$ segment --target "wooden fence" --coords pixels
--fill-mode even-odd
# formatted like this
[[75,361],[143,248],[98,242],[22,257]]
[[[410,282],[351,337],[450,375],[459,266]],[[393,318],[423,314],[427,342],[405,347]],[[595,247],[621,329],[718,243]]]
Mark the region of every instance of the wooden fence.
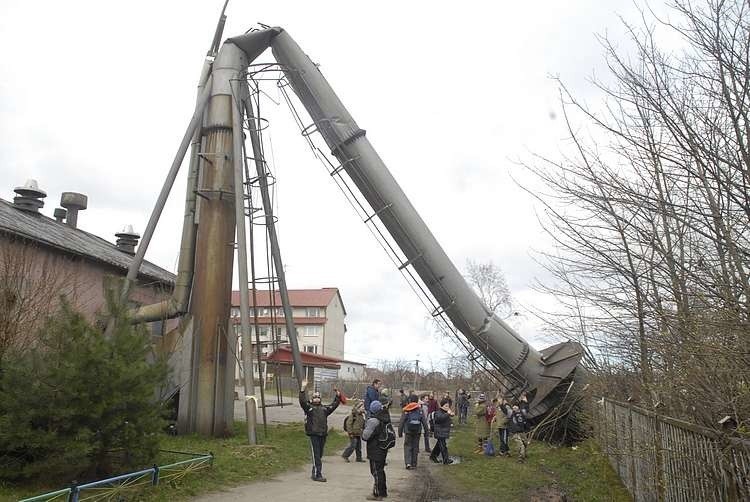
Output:
[[750,441],[722,435],[715,431],[686,422],[661,415],[632,405],[603,398],[594,403],[595,429],[597,437],[612,466],[618,474],[636,502],[647,501],[689,502],[698,501],[735,501],[750,500]]

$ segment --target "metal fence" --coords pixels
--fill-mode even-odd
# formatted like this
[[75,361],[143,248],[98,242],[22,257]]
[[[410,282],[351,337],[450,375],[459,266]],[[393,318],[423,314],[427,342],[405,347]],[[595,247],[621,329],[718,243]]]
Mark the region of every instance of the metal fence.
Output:
[[612,466],[618,474],[636,502],[647,501],[689,502],[698,501],[731,501],[750,500],[750,441],[726,436],[709,429],[642,409],[632,405],[603,398],[594,404],[595,428],[597,437]]
[[160,466],[155,466],[143,470],[84,484],[76,484],[67,488],[24,499],[18,502],[47,502],[51,501],[68,502],[99,501],[115,501],[126,500],[126,494],[150,486],[155,486],[164,481],[178,479],[190,473],[209,467],[213,464],[213,454],[201,454],[163,450],[162,452],[183,455],[188,455],[192,458]]

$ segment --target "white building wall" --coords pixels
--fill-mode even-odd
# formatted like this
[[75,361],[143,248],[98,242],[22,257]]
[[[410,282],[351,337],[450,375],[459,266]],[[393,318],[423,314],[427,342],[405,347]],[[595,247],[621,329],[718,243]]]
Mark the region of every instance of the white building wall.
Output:
[[346,329],[344,308],[341,302],[338,294],[336,294],[331,301],[325,310],[326,322],[321,343],[323,347],[322,355],[343,359],[345,356],[345,333]]
[[365,365],[363,364],[356,363],[344,361],[339,362],[340,368],[338,374],[339,379],[343,380],[360,381],[365,381]]

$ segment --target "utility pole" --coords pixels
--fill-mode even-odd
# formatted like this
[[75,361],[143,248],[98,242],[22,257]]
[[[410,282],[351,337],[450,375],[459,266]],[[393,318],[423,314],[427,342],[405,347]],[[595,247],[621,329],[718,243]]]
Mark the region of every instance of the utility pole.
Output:
[[414,383],[414,387],[413,385],[415,392],[416,392],[418,388],[419,366],[419,360],[417,359],[416,358],[415,362]]

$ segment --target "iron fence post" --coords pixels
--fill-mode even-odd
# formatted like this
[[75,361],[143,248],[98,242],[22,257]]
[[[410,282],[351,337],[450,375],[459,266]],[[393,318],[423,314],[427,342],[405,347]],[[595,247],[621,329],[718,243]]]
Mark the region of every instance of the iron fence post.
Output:
[[69,496],[69,502],[79,502],[79,495],[80,489],[79,491],[78,485],[76,481],[74,481],[71,486],[71,490]]

